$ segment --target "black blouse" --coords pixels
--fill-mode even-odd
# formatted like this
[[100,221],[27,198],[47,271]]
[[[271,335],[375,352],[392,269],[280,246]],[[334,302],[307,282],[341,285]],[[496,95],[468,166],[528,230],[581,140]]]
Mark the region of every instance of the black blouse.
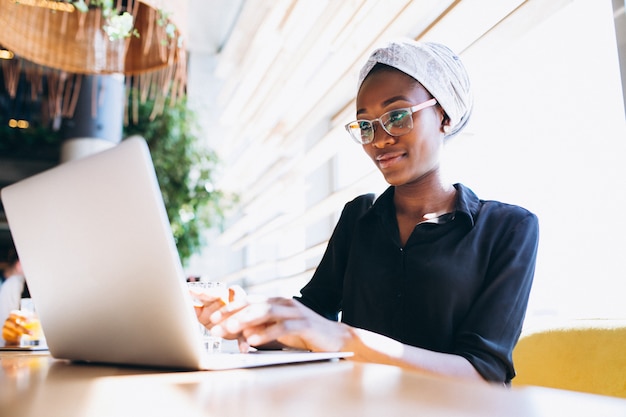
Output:
[[512,360],[512,351],[520,335],[534,274],[538,243],[538,219],[534,214],[520,207],[499,202],[481,200],[467,187],[456,183],[457,194],[455,211],[430,222],[421,223],[416,226],[405,246],[401,245],[393,201],[394,187],[388,188],[372,206],[373,195],[363,195],[346,204],[320,264],[311,280],[302,290],[298,300],[329,319],[338,320],[340,310],[342,321],[352,326],[380,333],[406,344],[465,357],[487,381],[509,382],[515,375]]

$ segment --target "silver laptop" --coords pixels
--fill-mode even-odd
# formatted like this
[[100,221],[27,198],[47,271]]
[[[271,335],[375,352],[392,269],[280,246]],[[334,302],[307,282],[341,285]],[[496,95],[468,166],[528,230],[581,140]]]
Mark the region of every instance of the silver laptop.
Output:
[[321,360],[349,356],[344,353],[280,352],[263,352],[250,354],[228,353],[207,353],[202,344],[198,326],[147,145],[143,139],[133,138],[124,141],[114,148],[82,159],[71,161],[2,189],[1,195],[9,225],[42,326],[51,356],[68,360],[183,369],[224,369]]

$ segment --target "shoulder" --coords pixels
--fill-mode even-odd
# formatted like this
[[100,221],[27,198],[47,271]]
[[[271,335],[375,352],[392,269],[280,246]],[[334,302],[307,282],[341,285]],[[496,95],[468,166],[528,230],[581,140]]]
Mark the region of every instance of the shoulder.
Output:
[[369,212],[373,205],[376,198],[375,194],[370,193],[357,196],[357,197],[345,203],[338,221],[335,227],[334,235],[341,235],[347,233],[351,233],[358,221],[364,217]]
[[518,205],[503,202],[495,200],[480,200],[481,206],[479,213],[480,213],[484,216],[503,218],[507,218],[521,220],[527,219],[530,221],[537,222],[537,216],[529,210]]
[[371,207],[376,197],[374,193],[370,193],[366,194],[363,194],[358,196],[352,200],[346,203],[345,207],[355,207],[355,206],[359,207],[363,207],[367,208]]
[[12,300],[21,295],[25,281],[23,277],[18,275],[14,275],[9,277],[4,281],[0,287],[0,299],[4,301],[1,302],[8,302],[8,300]]
[[346,203],[342,211],[342,217],[355,218],[361,217],[364,214],[371,208],[376,198],[375,194],[371,193],[361,195]]
[[503,202],[494,200],[481,200],[481,205],[476,222],[492,224],[497,224],[502,228],[520,228],[538,230],[539,224],[538,217],[533,213],[527,209],[518,205]]
[[521,206],[496,200],[488,199],[481,199],[469,188],[461,184],[454,184],[458,191],[457,206],[457,210],[467,214],[472,220],[474,224],[486,221],[509,221],[514,222],[527,221],[530,223],[538,223],[537,216],[529,210]]
[[14,275],[7,277],[0,287],[0,292],[2,289],[9,290],[14,290],[22,288],[25,282],[25,280],[23,276],[19,275]]
[[525,208],[517,205],[494,200],[481,200],[481,206],[477,216],[474,229],[478,235],[483,236],[490,240],[492,245],[496,247],[513,249],[518,253],[527,250],[531,253],[536,253],[539,239],[539,224],[537,216],[533,213]]

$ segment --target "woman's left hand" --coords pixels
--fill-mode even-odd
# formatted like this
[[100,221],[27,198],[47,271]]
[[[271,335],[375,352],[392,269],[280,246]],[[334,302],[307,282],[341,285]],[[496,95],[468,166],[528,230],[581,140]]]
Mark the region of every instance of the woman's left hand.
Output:
[[5,341],[7,346],[10,345],[19,345],[21,340],[22,335],[29,335],[32,333],[25,327],[29,318],[20,311],[14,310],[10,314],[3,325],[2,332],[2,337]]

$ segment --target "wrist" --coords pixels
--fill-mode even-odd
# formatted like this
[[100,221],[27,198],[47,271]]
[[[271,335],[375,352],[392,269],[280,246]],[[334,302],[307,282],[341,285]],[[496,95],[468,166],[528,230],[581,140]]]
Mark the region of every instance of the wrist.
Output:
[[346,341],[342,350],[349,351],[354,353],[354,359],[367,362],[390,364],[402,366],[404,358],[405,347],[402,343],[383,335],[367,330],[346,326],[349,332],[349,336]]
[[360,330],[351,326],[343,323],[339,323],[341,330],[342,328],[341,339],[341,344],[340,351],[353,352],[356,356],[358,352],[362,351],[362,344],[358,330]]

